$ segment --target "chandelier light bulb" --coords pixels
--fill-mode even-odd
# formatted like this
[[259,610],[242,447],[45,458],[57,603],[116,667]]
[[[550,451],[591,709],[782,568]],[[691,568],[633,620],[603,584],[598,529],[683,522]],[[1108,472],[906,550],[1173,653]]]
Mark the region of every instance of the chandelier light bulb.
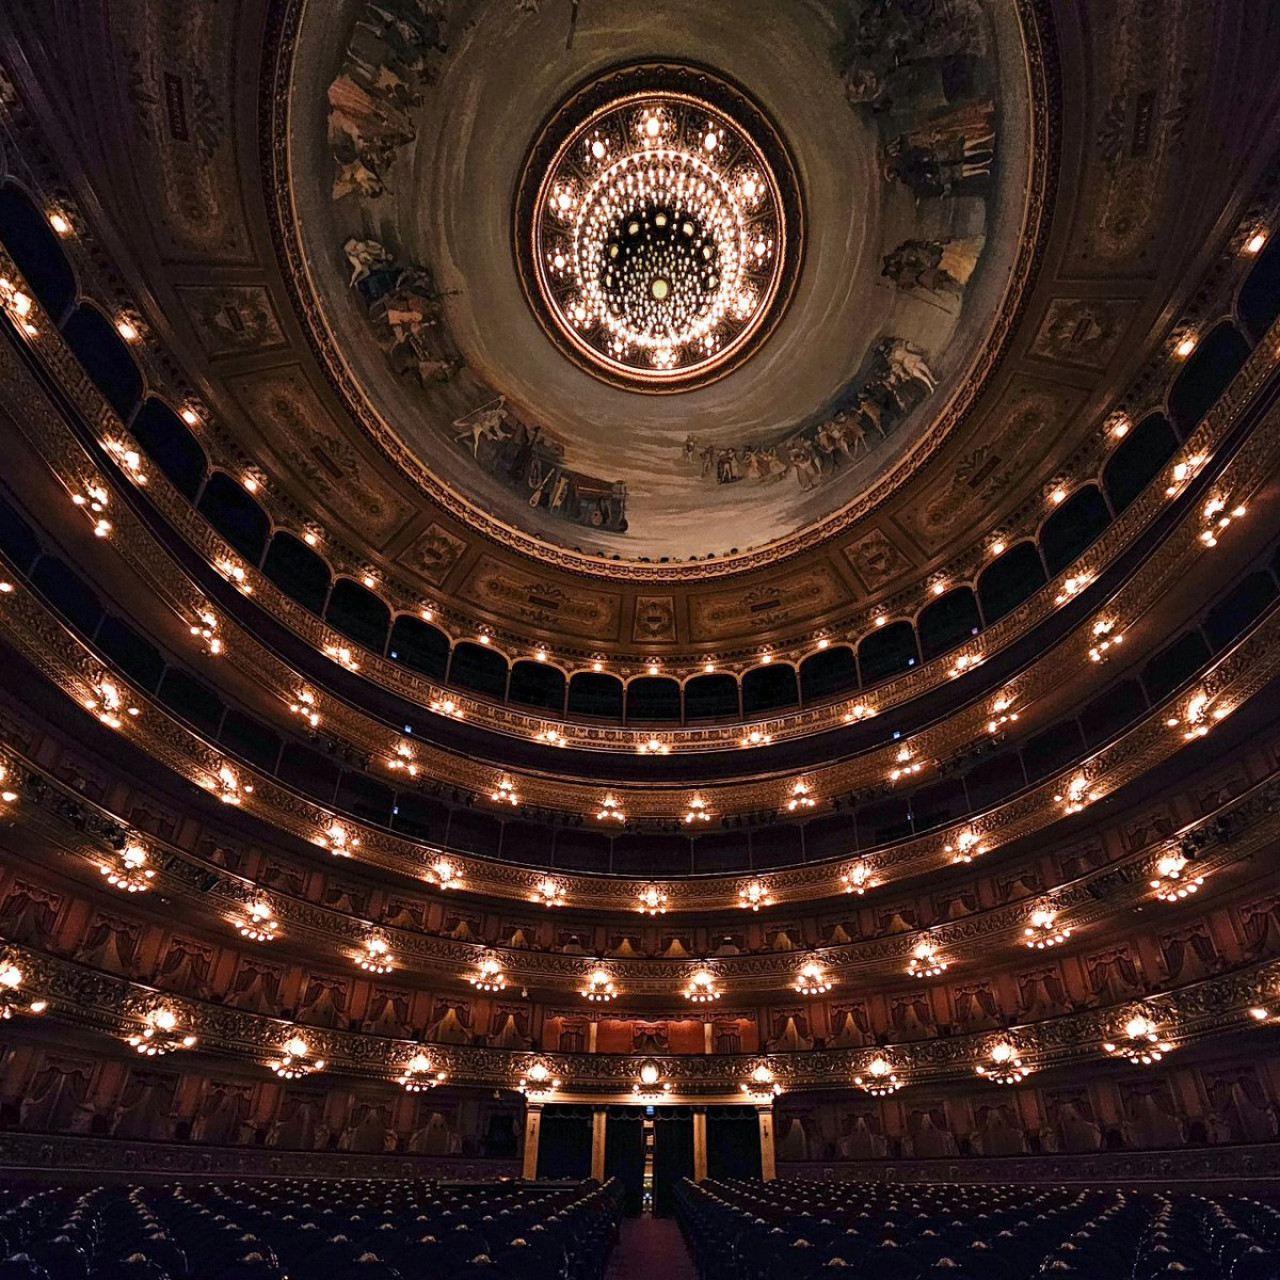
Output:
[[652,916],[666,913],[668,901],[668,894],[656,884],[651,884],[644,887],[638,895],[638,908],[642,913]]
[[893,1066],[884,1056],[878,1055],[868,1062],[863,1074],[856,1075],[853,1083],[872,1096],[879,1097],[889,1096],[902,1087],[902,1082],[894,1070]]
[[720,993],[717,988],[714,976],[705,970],[699,970],[692,975],[683,993],[687,999],[694,1003],[710,1003],[720,998]]

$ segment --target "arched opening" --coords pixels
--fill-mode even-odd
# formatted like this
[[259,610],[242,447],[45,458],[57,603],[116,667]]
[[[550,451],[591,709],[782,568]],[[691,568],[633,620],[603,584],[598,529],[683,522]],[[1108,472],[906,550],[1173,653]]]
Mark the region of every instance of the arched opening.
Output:
[[915,632],[910,623],[901,620],[875,630],[861,641],[858,651],[858,663],[865,686],[904,671],[915,665],[919,658]]
[[919,616],[916,624],[923,658],[927,660],[946,652],[972,638],[981,630],[981,618],[973,591],[968,587],[962,587],[947,593],[926,607]]
[[261,559],[269,533],[269,521],[265,512],[245,490],[229,476],[221,472],[216,472],[210,476],[199,499],[198,509],[223,538],[252,565],[256,566]]
[[505,659],[489,647],[467,641],[455,644],[449,671],[449,680],[451,684],[500,700],[505,697],[508,673],[508,665]]
[[207,460],[203,450],[181,419],[167,404],[155,397],[147,397],[131,425],[131,430],[143,450],[168,478],[178,491],[194,502],[207,471]]
[[523,659],[512,666],[508,699],[511,703],[561,714],[565,706],[566,680],[563,672],[548,664]]
[[1171,417],[1183,439],[1189,434],[1216,402],[1242,367],[1250,352],[1249,344],[1233,325],[1225,323],[1218,327],[1199,344],[1176,379],[1169,395],[1169,411]]
[[301,540],[285,532],[277,532],[272,539],[263,564],[263,573],[290,598],[318,616],[323,615],[330,584],[330,573],[327,563]]
[[61,320],[76,295],[75,276],[63,250],[47,219],[31,202],[26,195],[10,183],[0,189],[0,239],[40,304],[56,323]]
[[432,679],[444,680],[447,672],[450,652],[450,642],[447,636],[437,628],[411,615],[399,615],[393,623],[388,644],[388,656],[393,660]]
[[736,717],[739,710],[738,687],[736,679],[732,675],[716,673],[693,677],[685,685],[684,692],[686,720],[692,722]]
[[1105,530],[1112,520],[1102,494],[1096,485],[1089,485],[1076,492],[1050,516],[1042,528],[1040,539],[1046,565],[1051,576],[1060,573],[1073,563]]
[[799,675],[801,698],[806,705],[854,690],[858,687],[858,672],[856,659],[852,646],[840,645],[810,655],[800,664]]
[[1157,414],[1148,417],[1133,430],[1115,450],[1105,467],[1103,478],[1105,489],[1113,507],[1118,512],[1124,510],[1155,478],[1177,448],[1177,438],[1169,421],[1163,415]]
[[1047,577],[1036,544],[1024,540],[1000,556],[980,575],[978,588],[983,615],[988,626],[1010,613],[1029,598],[1046,583]]
[[378,655],[383,652],[390,622],[389,610],[385,603],[374,594],[350,579],[338,578],[334,583],[325,613],[325,620],[343,635]]
[[1280,316],[1280,237],[1272,237],[1261,253],[1241,288],[1238,297],[1238,315],[1253,343],[1259,342]]
[[796,670],[786,663],[773,663],[748,670],[743,677],[742,684],[743,713],[748,717],[798,705],[799,694]]
[[593,672],[580,672],[573,675],[569,683],[568,707],[571,714],[587,717],[620,721],[623,715],[624,691],[621,680],[611,675]]
[[69,316],[63,328],[63,337],[78,359],[89,377],[119,417],[126,420],[140,399],[143,387],[142,376],[126,345],[110,322],[92,305],[82,302]]
[[626,702],[626,715],[628,722],[653,722],[678,723],[681,718],[681,692],[679,682],[670,678],[646,676],[634,679],[627,685]]

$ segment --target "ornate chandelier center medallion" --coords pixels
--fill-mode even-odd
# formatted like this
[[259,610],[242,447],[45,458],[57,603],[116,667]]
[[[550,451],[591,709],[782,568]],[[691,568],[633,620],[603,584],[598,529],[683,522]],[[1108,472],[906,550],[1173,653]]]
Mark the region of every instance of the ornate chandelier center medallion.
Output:
[[646,393],[687,390],[721,377],[757,350],[782,315],[798,274],[802,242],[802,215],[794,168],[779,136],[757,107],[731,86],[700,70],[646,64],[612,73],[575,94],[552,116],[530,153],[523,172],[516,204],[516,256],[526,297],[547,334],[566,355],[600,379]]

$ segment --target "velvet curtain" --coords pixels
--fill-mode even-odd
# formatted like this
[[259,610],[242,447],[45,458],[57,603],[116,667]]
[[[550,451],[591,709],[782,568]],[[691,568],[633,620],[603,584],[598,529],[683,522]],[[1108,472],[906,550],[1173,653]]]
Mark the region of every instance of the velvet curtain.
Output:
[[693,1117],[690,1109],[676,1107],[657,1107],[655,1112],[654,1191],[654,1213],[660,1217],[674,1213],[674,1193],[682,1179],[694,1177],[693,1136]]
[[592,1140],[592,1108],[565,1106],[545,1106],[542,1115],[538,1153],[537,1176],[541,1178],[564,1179],[584,1179],[590,1177]]
[[638,1215],[642,1209],[644,1160],[643,1112],[631,1107],[614,1107],[608,1109],[605,1152],[605,1178],[618,1177],[625,1190],[624,1208],[627,1215]]
[[709,1107],[707,1113],[707,1138],[708,1176],[713,1179],[728,1178],[760,1178],[762,1172],[759,1121],[754,1107]]

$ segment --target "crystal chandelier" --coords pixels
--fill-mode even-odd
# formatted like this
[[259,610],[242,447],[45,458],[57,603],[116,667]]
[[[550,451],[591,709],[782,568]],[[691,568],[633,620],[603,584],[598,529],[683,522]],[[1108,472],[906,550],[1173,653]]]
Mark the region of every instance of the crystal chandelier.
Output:
[[585,979],[585,985],[579,993],[591,1002],[607,1002],[613,1000],[618,993],[611,976],[607,971],[601,968],[597,968]]
[[247,905],[243,918],[238,921],[236,925],[238,932],[251,941],[267,942],[276,938],[279,926],[270,905],[264,901],[258,900]]
[[979,836],[973,830],[965,830],[957,834],[953,842],[948,842],[945,846],[945,851],[952,855],[953,862],[957,864],[967,864],[972,862],[973,858],[986,852],[986,848],[982,844]]
[[749,1080],[741,1083],[740,1088],[742,1092],[758,1102],[769,1101],[783,1092],[776,1080],[774,1074],[767,1064],[761,1063],[755,1067]]
[[527,1070],[516,1087],[529,1098],[544,1098],[556,1092],[561,1086],[561,1080],[553,1075],[552,1071],[542,1061],[535,1061]]
[[812,809],[817,805],[811,794],[811,789],[802,781],[797,781],[793,786],[791,796],[787,803],[787,811],[792,812]]
[[738,893],[739,906],[757,912],[763,907],[771,906],[774,902],[771,891],[766,883],[759,880],[753,880],[739,888]]
[[162,1056],[169,1053],[192,1048],[197,1044],[197,1037],[193,1034],[181,1032],[178,1015],[169,1007],[159,1007],[145,1015],[143,1028],[127,1037],[126,1042],[143,1056]]
[[690,800],[683,820],[688,825],[698,822],[709,822],[710,818],[705,801],[695,794]]
[[445,889],[458,887],[461,880],[461,874],[455,866],[446,859],[441,858],[434,863],[431,869],[437,887]]
[[420,1051],[408,1061],[396,1082],[407,1092],[413,1093],[423,1092],[436,1087],[447,1079],[446,1071],[436,1069],[430,1057],[425,1053]]
[[683,993],[686,998],[695,1003],[708,1003],[719,999],[720,995],[714,976],[706,970],[699,970],[692,975]]
[[1031,1073],[1032,1068],[1024,1064],[1018,1049],[1008,1041],[1002,1040],[992,1046],[988,1054],[988,1061],[975,1064],[975,1072],[984,1078],[998,1084],[1010,1085],[1019,1083]]
[[927,939],[922,939],[913,949],[907,970],[910,977],[935,977],[945,972],[950,963],[941,957],[938,946]]
[[84,706],[95,714],[100,722],[114,729],[119,729],[124,722],[122,716],[137,717],[140,713],[138,708],[127,703],[120,687],[108,680],[104,679],[94,687],[95,696],[84,699]]
[[302,1078],[310,1074],[324,1070],[326,1064],[323,1059],[312,1058],[309,1044],[301,1035],[295,1034],[283,1044],[281,1056],[277,1059],[271,1060],[268,1064],[275,1074],[282,1079],[291,1080]]
[[362,969],[373,974],[383,975],[391,972],[394,967],[394,958],[385,939],[378,936],[372,936],[366,939],[354,962]]
[[361,840],[340,823],[333,821],[318,839],[317,843],[322,847],[328,848],[335,856],[344,857],[350,857],[355,849],[359,847]]
[[654,883],[643,887],[638,896],[638,908],[642,913],[652,916],[665,913],[667,909],[668,894]]
[[557,907],[564,904],[566,895],[563,886],[548,877],[540,881],[535,890],[533,900],[549,907]]
[[148,852],[138,843],[130,842],[114,859],[101,864],[99,870],[111,886],[127,893],[147,892],[156,870],[148,865]]
[[827,993],[833,988],[834,983],[820,963],[815,960],[810,960],[802,968],[794,985],[795,990],[804,996],[814,996]]
[[669,1094],[672,1087],[670,1083],[662,1080],[661,1071],[657,1063],[648,1059],[640,1068],[639,1079],[633,1086],[633,1094],[640,1097],[662,1098]]
[[613,821],[619,823],[625,823],[626,817],[613,796],[608,793],[601,802],[601,806],[596,815],[598,821]]
[[490,799],[496,803],[505,803],[514,807],[518,805],[520,798],[513,781],[509,776],[504,775],[499,780],[494,789],[490,794]]
[[1024,929],[1024,941],[1027,948],[1042,949],[1055,946],[1067,940],[1073,932],[1070,928],[1057,924],[1057,913],[1049,908],[1040,908],[1033,912],[1029,923]]
[[499,961],[493,957],[487,957],[481,964],[478,971],[469,977],[469,981],[473,986],[482,991],[497,992],[505,989],[507,980]]
[[867,888],[874,886],[870,869],[864,861],[856,864],[846,872],[842,873],[840,878],[844,892],[853,895],[862,896]]
[[865,1068],[865,1075],[859,1074],[854,1077],[854,1084],[874,1097],[884,1097],[892,1094],[902,1087],[902,1082],[894,1071],[893,1066],[885,1057],[878,1055],[870,1060]]
[[224,764],[218,769],[216,777],[205,781],[204,786],[213,793],[224,803],[234,806],[240,806],[245,796],[253,792],[252,784],[241,784],[236,774],[229,766]]
[[714,379],[744,359],[776,323],[797,274],[801,217],[794,172],[779,139],[762,114],[736,90],[700,71],[650,65],[616,71],[576,94],[549,122],[526,164],[517,201],[517,254],[526,294],[541,324],[566,354],[596,376],[639,391],[679,390]]
[[0,1020],[9,1020],[16,1014],[28,1014],[39,1015],[47,1009],[49,1003],[42,998],[30,999],[21,991],[26,978],[21,968],[11,961],[0,961]]
[[1173,1044],[1161,1037],[1159,1024],[1142,1012],[1135,1012],[1124,1024],[1121,1035],[1113,1041],[1104,1042],[1103,1048],[1106,1053],[1123,1058],[1135,1065],[1150,1065],[1159,1061],[1173,1049]]
[[1204,876],[1183,875],[1190,861],[1182,854],[1176,851],[1164,854],[1156,862],[1155,875],[1150,884],[1158,899],[1171,903],[1179,901],[1197,892],[1204,882]]

